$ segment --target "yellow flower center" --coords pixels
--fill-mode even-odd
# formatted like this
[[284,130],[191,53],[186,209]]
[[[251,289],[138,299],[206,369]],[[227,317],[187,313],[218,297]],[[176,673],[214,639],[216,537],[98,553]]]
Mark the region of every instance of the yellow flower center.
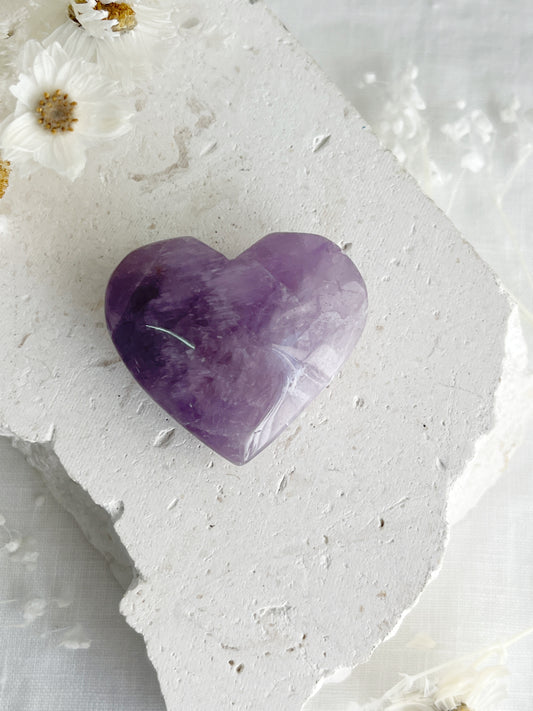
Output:
[[116,32],[125,32],[134,29],[137,24],[136,15],[134,10],[129,4],[122,2],[116,2],[104,3],[99,0],[97,0],[95,9],[100,10],[104,10],[108,12],[108,20],[117,20],[117,24],[112,27],[112,30]]
[[8,161],[0,160],[0,199],[3,197],[8,186],[10,170],[10,162]]
[[[100,11],[107,11],[107,20],[117,20],[116,24],[111,27],[113,32],[127,32],[134,29],[137,24],[136,14],[132,7],[128,3],[122,2],[104,2],[97,0],[94,9]],[[79,24],[71,5],[69,3],[68,10],[68,15],[71,20]],[[87,0],[74,0],[78,4],[83,4]]]
[[48,130],[52,133],[70,131],[74,131],[72,124],[78,121],[75,115],[75,108],[78,102],[70,101],[67,93],[63,93],[58,89],[52,94],[44,92],[43,97],[36,107],[36,112],[38,116],[38,122],[43,128]]

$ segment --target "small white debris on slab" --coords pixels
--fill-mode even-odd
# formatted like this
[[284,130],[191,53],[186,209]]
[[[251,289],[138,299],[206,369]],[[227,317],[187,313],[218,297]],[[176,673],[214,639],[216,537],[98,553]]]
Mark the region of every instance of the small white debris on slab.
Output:
[[170,441],[175,433],[176,429],[175,427],[172,427],[161,430],[156,436],[152,444],[153,447],[163,447],[167,445]]
[[314,137],[312,144],[312,152],[317,152],[327,144],[331,138],[331,134],[325,134],[323,135],[318,135]]

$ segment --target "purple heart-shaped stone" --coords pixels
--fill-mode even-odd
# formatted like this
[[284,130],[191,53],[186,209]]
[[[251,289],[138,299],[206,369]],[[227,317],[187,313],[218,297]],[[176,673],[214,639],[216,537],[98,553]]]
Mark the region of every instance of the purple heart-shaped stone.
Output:
[[236,464],[244,464],[266,447],[331,380],[358,341],[366,320],[367,296],[364,280],[351,260],[334,243],[319,235],[295,233],[274,233],[264,237],[232,261],[193,237],[182,237],[149,244],[130,253],[113,272],[106,291],[106,318],[111,337],[123,361],[146,392],[176,420],[216,452]]

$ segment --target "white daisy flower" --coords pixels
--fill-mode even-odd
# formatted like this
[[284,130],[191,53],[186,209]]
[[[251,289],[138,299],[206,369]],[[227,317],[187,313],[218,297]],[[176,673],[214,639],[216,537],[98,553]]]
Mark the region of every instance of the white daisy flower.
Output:
[[355,703],[353,708],[359,711],[497,711],[501,702],[506,696],[506,688],[509,671],[506,665],[507,650],[523,638],[533,633],[533,628],[525,631],[504,643],[489,647],[479,652],[438,666],[415,675],[403,674],[400,682],[384,693],[382,697],[365,703]]
[[121,82],[125,90],[130,91],[140,82],[150,78],[154,67],[161,65],[165,60],[167,47],[164,41],[175,37],[177,32],[167,0],[156,6],[149,6],[133,0],[126,2],[110,2],[105,0],[58,0],[36,0],[37,6],[42,5],[52,34],[43,41],[45,45],[58,41],[70,55],[98,62],[106,75]]
[[0,135],[0,145],[4,159],[28,169],[35,168],[37,163],[49,168],[73,180],[79,176],[86,164],[86,148],[103,140],[112,140],[126,133],[130,128],[129,120],[134,113],[130,101],[117,93],[117,84],[103,77],[96,65],[69,57],[61,46],[56,43],[45,49],[34,40],[25,44],[23,62],[25,71],[19,75],[19,82],[10,88],[17,101],[14,114],[3,125]]

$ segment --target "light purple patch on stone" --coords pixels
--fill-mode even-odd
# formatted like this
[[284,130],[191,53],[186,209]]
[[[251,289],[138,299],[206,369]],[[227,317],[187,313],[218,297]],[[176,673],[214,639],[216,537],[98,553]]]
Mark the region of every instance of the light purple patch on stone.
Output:
[[193,237],[175,238],[146,245],[128,254],[112,274],[106,293],[106,320],[113,342],[127,367],[146,392],[178,422],[216,452],[237,465],[246,463],[277,437],[294,418],[327,386],[357,343],[366,321],[367,291],[358,269],[341,249],[323,236],[299,233],[268,234],[232,261]]

